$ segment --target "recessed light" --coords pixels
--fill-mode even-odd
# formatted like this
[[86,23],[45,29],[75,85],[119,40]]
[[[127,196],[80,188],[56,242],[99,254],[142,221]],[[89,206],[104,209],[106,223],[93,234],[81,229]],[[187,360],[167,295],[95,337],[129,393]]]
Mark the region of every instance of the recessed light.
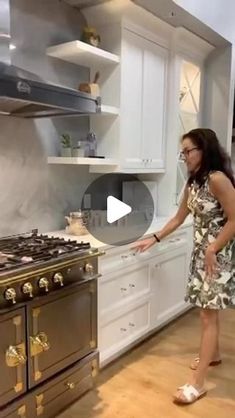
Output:
[[10,51],[11,50],[15,50],[16,48],[16,46],[14,44],[10,43],[9,46]]

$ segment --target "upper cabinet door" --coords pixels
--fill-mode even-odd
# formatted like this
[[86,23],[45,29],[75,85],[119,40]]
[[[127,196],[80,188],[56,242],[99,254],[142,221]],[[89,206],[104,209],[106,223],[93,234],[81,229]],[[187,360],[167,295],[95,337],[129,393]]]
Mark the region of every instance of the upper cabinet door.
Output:
[[125,168],[139,168],[143,167],[143,162],[141,153],[142,149],[142,89],[143,67],[143,51],[141,43],[142,39],[138,36],[129,31],[124,30],[124,37],[122,47],[122,63],[121,86],[121,144],[122,166]]
[[150,41],[128,30],[124,30],[124,38],[122,48],[121,108],[121,135],[122,167],[128,169],[142,169],[140,171],[154,169],[164,169],[165,114],[166,96],[167,59],[168,55],[165,49]]
[[167,76],[167,51],[154,43],[146,40],[144,40],[143,63],[143,91],[142,98],[143,102],[142,113],[142,157],[147,160],[147,168],[164,168],[165,122],[166,88],[167,84],[166,80]]

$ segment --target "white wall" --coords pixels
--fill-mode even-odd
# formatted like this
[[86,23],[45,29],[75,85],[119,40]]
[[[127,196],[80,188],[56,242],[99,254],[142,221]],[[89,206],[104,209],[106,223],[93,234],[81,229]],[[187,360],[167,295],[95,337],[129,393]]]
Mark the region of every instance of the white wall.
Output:
[[202,126],[209,127],[215,131],[222,144],[230,152],[231,144],[231,133],[232,117],[231,102],[233,99],[233,89],[231,79],[233,79],[231,64],[232,60],[231,54],[232,50],[231,46],[221,48],[216,48],[209,56],[205,64],[205,80],[203,94],[204,92],[204,111],[202,115]]
[[235,42],[235,0],[213,0],[209,1],[203,0],[173,0],[176,4],[183,8],[188,12],[210,27],[212,29],[231,42]]

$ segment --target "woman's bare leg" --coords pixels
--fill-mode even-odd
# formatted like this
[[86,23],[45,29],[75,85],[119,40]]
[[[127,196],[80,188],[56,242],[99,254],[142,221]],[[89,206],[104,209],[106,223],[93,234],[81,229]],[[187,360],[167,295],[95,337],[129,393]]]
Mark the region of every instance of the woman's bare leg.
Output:
[[[200,350],[200,361],[198,364],[197,370],[193,372],[193,374],[189,382],[191,384],[196,388],[200,389],[203,388],[208,368],[210,363],[219,347],[218,346],[218,323],[219,325],[218,318],[219,313],[217,310],[209,309],[201,309],[200,312],[201,321],[202,329],[202,334]],[[184,396],[181,390],[178,390],[177,395],[176,393],[177,398],[184,400]]]
[[219,355],[219,311],[211,309],[201,309],[200,313],[202,329],[202,334],[200,350],[200,361],[191,381],[194,384],[200,387],[204,385],[206,375],[209,364],[212,360],[219,359],[214,357]]

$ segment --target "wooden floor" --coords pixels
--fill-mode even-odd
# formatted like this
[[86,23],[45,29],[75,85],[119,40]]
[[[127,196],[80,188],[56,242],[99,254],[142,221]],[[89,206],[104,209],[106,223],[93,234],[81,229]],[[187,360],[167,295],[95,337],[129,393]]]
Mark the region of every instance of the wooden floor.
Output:
[[88,393],[59,417],[62,418],[200,418],[231,418],[235,416],[235,310],[227,310],[221,313],[222,324],[221,335],[221,343],[223,364],[210,370],[206,387],[209,389],[208,395],[192,405],[180,407],[172,403],[172,394],[179,385],[186,383],[189,372],[188,365],[193,356],[197,354],[199,339],[199,329],[198,312],[194,309],[170,325],[102,371],[99,376],[96,389]]

